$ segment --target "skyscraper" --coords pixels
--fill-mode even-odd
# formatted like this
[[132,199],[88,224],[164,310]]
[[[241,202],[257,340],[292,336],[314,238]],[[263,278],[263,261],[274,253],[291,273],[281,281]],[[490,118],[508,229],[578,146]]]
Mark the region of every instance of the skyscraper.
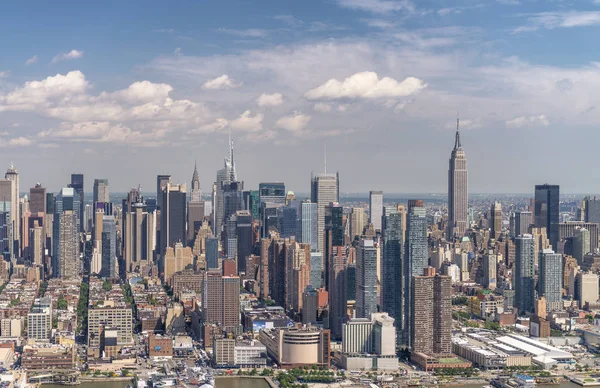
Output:
[[301,235],[299,238],[300,242],[310,244],[311,248],[311,251],[318,251],[318,211],[317,204],[306,200],[301,203],[300,211]]
[[103,225],[101,241],[102,241],[102,252],[101,254],[102,260],[100,276],[110,278],[117,278],[118,276],[117,270],[116,233],[116,224],[114,216],[103,216]]
[[[331,259],[329,262],[329,278],[328,282],[329,286],[328,292],[329,316],[330,327],[332,338],[339,339],[342,337],[342,326],[347,320],[348,316],[347,312],[348,290],[348,267],[346,253],[344,247],[334,247]],[[353,289],[356,290],[355,284]]]
[[109,188],[109,184],[108,179],[95,179],[93,189],[93,200],[94,204],[101,203],[109,203],[110,201]]
[[467,161],[465,153],[461,145],[458,123],[457,119],[457,129],[455,137],[455,144],[449,161],[448,182],[448,224],[447,239],[451,240],[455,237],[461,237],[468,228],[467,222],[468,218],[468,182]]
[[162,206],[160,220],[161,223],[160,244],[159,254],[162,255],[167,247],[172,247],[174,243],[179,242],[185,245],[186,241],[186,184],[176,185],[168,183],[165,187],[162,193]]
[[71,174],[71,182],[70,187],[74,189],[77,195],[79,195],[79,201],[80,205],[79,216],[80,218],[79,223],[80,227],[80,231],[84,231],[85,222],[84,221],[84,205],[85,207],[84,198],[84,174]]
[[46,189],[41,186],[38,182],[34,187],[30,189],[30,212],[33,214],[42,213],[46,213]]
[[377,312],[378,299],[377,296],[377,249],[374,245],[373,240],[361,239],[356,252],[356,318],[368,318],[373,313]]
[[515,229],[513,235],[515,237],[520,235],[529,233],[529,226],[533,224],[533,214],[529,211],[517,211],[514,215],[515,220],[514,225]]
[[562,309],[561,303],[562,297],[562,282],[563,278],[562,265],[562,255],[559,253],[555,253],[550,249],[545,249],[540,252],[539,263],[539,271],[538,296],[543,296],[546,298],[547,306],[547,311]]
[[559,215],[560,211],[559,204],[559,185],[535,185],[534,212],[534,221],[536,227],[545,227],[547,233],[548,239],[554,250],[558,250],[559,234]]
[[207,270],[214,269],[218,268],[219,264],[218,261],[219,257],[218,242],[218,238],[208,237],[206,240],[206,251],[205,255],[206,265]]
[[422,353],[428,355],[447,355],[452,353],[452,319],[451,315],[452,285],[450,277],[437,275],[433,276],[427,275],[423,276],[413,276],[411,288],[411,301],[413,314],[409,318],[411,323],[410,328],[409,345],[413,353]]
[[376,232],[382,230],[383,202],[383,191],[369,191],[369,221],[373,226]]
[[191,183],[190,202],[195,203],[197,203],[201,201],[201,191],[198,171],[197,168],[197,164],[195,163],[192,179]]
[[286,195],[285,184],[282,182],[260,182],[259,185],[259,198],[260,204],[266,203],[277,204],[285,204],[286,200]]
[[332,202],[339,202],[339,173],[331,174],[324,173],[311,176],[311,202],[317,203],[317,219],[318,241],[318,250],[323,254],[325,250],[324,241],[325,217],[325,208]]
[[190,201],[188,202],[187,217],[187,240],[189,245],[193,245],[196,235],[201,226],[204,219],[205,213],[204,201],[201,198],[201,192],[199,178],[196,164],[195,164],[192,178],[191,193]]
[[395,318],[395,325],[400,330],[403,326],[403,300],[404,292],[403,288],[404,280],[403,276],[404,252],[404,227],[406,214],[402,211],[393,211],[388,214],[386,209],[382,224],[383,244],[382,274],[381,297],[382,311],[387,312],[391,317]]
[[534,311],[535,291],[535,245],[533,236],[530,234],[525,234],[515,238],[515,306],[518,308],[519,314],[523,314]]
[[241,210],[236,212],[236,228],[237,250],[236,254],[237,262],[237,268],[238,272],[245,272],[246,258],[252,254],[254,239],[253,240],[252,218],[251,213],[246,210]]
[[352,208],[352,212],[350,216],[350,239],[353,241],[356,236],[361,236],[366,225],[366,216],[364,208]]
[[600,199],[594,198],[585,197],[583,201],[582,207],[583,213],[583,219],[585,222],[596,223],[600,224]]
[[64,210],[61,212],[57,212],[55,216],[55,226],[56,232],[53,241],[55,252],[53,258],[53,272],[54,276],[63,279],[76,279],[79,275],[81,271],[81,263],[79,259],[79,242],[78,235],[79,233],[77,212],[70,210]]
[[146,204],[141,202],[131,204],[131,206],[125,214],[125,221],[122,227],[123,243],[123,256],[126,268],[125,271],[130,272],[143,265],[152,263],[153,255],[155,244],[155,218],[152,213],[148,213]]
[[412,314],[411,307],[412,309],[411,292],[412,287],[411,283],[414,276],[421,276],[424,270],[428,265],[428,250],[426,209],[421,206],[416,206],[410,207],[409,203],[410,212],[408,215],[406,239],[406,250],[404,258],[404,293],[405,325],[400,340],[402,344],[408,342],[408,336],[412,329],[410,318]]
[[13,190],[12,189],[14,182],[6,179],[0,179],[0,251],[5,259],[10,259],[13,254],[13,250],[14,246],[13,241],[13,226],[11,221],[13,216],[12,201]]
[[158,210],[162,210],[162,202],[163,198],[162,194],[166,186],[171,183],[171,175],[166,175],[162,174],[164,175],[157,175],[157,191],[156,206]]
[[217,175],[215,184],[215,188],[213,198],[213,214],[214,218],[213,223],[214,233],[217,238],[221,236],[221,231],[224,220],[224,186],[236,181],[237,181],[237,174],[235,169],[233,141],[230,137],[229,142],[229,155],[224,161],[224,168],[217,171]]
[[208,272],[204,285],[204,299],[203,303],[205,323],[218,323],[226,332],[236,334],[239,330],[240,319],[239,316],[239,302],[240,280],[238,276],[222,276],[218,273],[214,273]]
[[495,239],[499,239],[502,229],[503,218],[502,211],[502,207],[500,203],[496,201],[492,205],[490,211],[490,219],[491,233],[490,237]]
[[483,273],[484,277],[483,282],[483,286],[484,286],[491,290],[495,290],[497,283],[497,257],[493,250],[490,249],[487,254],[483,258]]
[[12,253],[13,257],[20,256],[20,234],[21,226],[20,228],[21,218],[19,208],[19,195],[20,191],[19,180],[19,174],[12,163],[5,174],[5,179],[9,180],[13,182],[11,190],[11,214],[12,236],[13,241],[11,243],[13,246]]

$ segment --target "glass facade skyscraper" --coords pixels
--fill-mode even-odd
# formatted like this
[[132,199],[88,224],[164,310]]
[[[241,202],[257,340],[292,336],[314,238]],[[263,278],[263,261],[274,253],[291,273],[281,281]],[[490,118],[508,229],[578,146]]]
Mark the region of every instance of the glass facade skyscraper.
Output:
[[535,246],[534,237],[530,234],[525,234],[515,238],[515,273],[514,277],[515,281],[515,306],[518,308],[519,314],[523,314],[534,311],[535,291]]
[[374,241],[363,239],[359,243],[356,253],[356,318],[369,318],[371,314],[377,312],[378,299],[377,296],[377,249],[374,245]]
[[558,250],[559,234],[559,216],[560,212],[559,203],[559,185],[535,185],[534,211],[535,227],[545,227],[547,233],[548,239],[554,250]]

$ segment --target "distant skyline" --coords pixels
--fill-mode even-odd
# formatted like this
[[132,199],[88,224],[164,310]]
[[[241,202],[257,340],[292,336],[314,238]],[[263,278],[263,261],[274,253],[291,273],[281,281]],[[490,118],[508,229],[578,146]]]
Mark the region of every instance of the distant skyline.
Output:
[[227,154],[227,135],[231,131],[236,144],[236,169],[246,188],[256,188],[261,181],[283,181],[290,191],[309,192],[311,172],[323,171],[323,142],[327,143],[327,170],[340,172],[340,193],[352,193],[383,189],[384,193],[446,193],[448,156],[453,146],[456,115],[460,111],[462,144],[469,157],[469,193],[533,193],[534,185],[547,182],[560,185],[562,194],[600,192],[600,181],[590,179],[590,172],[600,161],[596,148],[600,138],[600,51],[596,48],[600,27],[600,3],[596,0],[492,0],[485,2],[473,0],[319,0],[300,2],[226,0],[217,2],[168,2],[146,1],[83,3],[72,1],[3,4],[0,19],[0,50],[0,170],[4,171],[13,161],[20,174],[22,193],[39,182],[54,193],[69,183],[71,173],[84,173],[86,193],[90,191],[95,178],[109,178],[111,192],[125,192],[139,184],[151,192],[158,174],[172,174],[174,182],[190,183],[196,159],[202,191],[208,193]]

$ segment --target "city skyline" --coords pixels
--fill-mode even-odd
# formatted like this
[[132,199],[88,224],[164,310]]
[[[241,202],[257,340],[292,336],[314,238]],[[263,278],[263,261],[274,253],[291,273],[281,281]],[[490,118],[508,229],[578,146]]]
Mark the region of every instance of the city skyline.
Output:
[[[41,4],[33,11],[19,3],[8,4],[0,34],[20,37],[0,42],[4,55],[0,60],[0,141],[7,164],[12,159],[23,177],[23,187],[32,187],[38,179],[54,193],[69,181],[62,171],[108,176],[115,191],[126,191],[132,184],[150,188],[156,173],[172,173],[175,183],[189,180],[189,168],[197,158],[200,182],[212,183],[227,147],[227,133],[231,131],[237,142],[238,171],[248,186],[278,179],[299,192],[306,184],[308,174],[321,172],[323,142],[328,144],[328,165],[343,178],[358,173],[362,181],[342,183],[342,193],[378,189],[387,192],[444,192],[444,164],[451,139],[456,111],[460,110],[464,148],[469,149],[471,192],[528,192],[529,187],[544,181],[560,184],[566,192],[600,191],[600,184],[585,182],[578,166],[597,163],[592,141],[581,142],[578,148],[562,146],[564,134],[595,140],[600,114],[597,105],[600,75],[593,36],[598,29],[598,5],[586,0],[565,8],[562,2],[451,1],[332,0],[313,2],[309,11],[300,5],[266,1],[259,6],[229,1],[217,4],[187,3],[167,8],[163,3],[107,3],[91,12],[87,7]],[[22,16],[41,26],[50,18],[62,27],[49,31],[22,26]],[[389,179],[389,167],[374,170],[371,166],[395,166],[397,179]],[[489,175],[498,166],[517,173]],[[240,12],[226,19],[232,5]],[[556,152],[531,152],[531,146]],[[96,17],[112,22],[97,24]],[[356,81],[357,90],[346,88]]]

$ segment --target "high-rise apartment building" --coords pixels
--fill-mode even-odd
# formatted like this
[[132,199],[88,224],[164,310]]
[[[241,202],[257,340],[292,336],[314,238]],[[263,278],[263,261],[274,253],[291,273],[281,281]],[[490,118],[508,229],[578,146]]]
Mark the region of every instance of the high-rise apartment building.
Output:
[[131,272],[145,264],[152,263],[155,244],[155,213],[148,213],[146,204],[142,202],[133,203],[125,214],[125,221],[122,227],[123,245],[123,256],[127,272]]
[[487,254],[483,258],[483,286],[491,290],[495,290],[497,285],[497,257],[493,250],[489,250]]
[[92,347],[96,347],[100,346],[103,331],[107,328],[111,328],[117,331],[116,340],[116,345],[120,346],[133,344],[133,320],[131,308],[115,307],[106,307],[102,308],[90,308],[88,312],[88,346]]
[[48,296],[43,298],[35,299],[34,303],[31,310],[27,315],[27,332],[28,340],[32,340],[36,342],[49,342],[51,334],[53,317],[52,312],[52,298]]
[[559,202],[559,185],[535,185],[534,212],[534,222],[536,227],[545,227],[550,244],[554,250],[558,250],[559,234],[559,217],[560,213]]
[[518,308],[519,314],[523,314],[534,311],[535,291],[535,253],[534,238],[530,233],[515,237],[515,305]]
[[81,262],[79,259],[80,248],[79,239],[79,214],[80,208],[79,199],[79,195],[75,193],[74,188],[63,188],[56,197],[54,207],[55,214],[54,216],[52,246],[53,251],[52,260],[52,268],[53,276],[62,278],[70,279],[78,277],[81,271]]
[[401,343],[406,343],[408,336],[411,331],[409,318],[412,315],[411,288],[412,277],[422,275],[424,270],[428,265],[427,221],[425,208],[421,206],[416,206],[410,207],[409,203],[410,212],[408,216],[406,238],[406,250],[404,258],[405,262],[403,267],[404,273],[404,301],[405,317],[404,330],[400,339]]
[[411,301],[412,307],[409,343],[412,353],[420,353],[428,355],[449,355],[452,351],[452,344],[451,340],[452,334],[451,315],[452,289],[451,278],[447,276],[433,275],[429,274],[424,276],[413,276],[411,287]]
[[325,212],[330,203],[335,202],[339,202],[339,173],[331,174],[324,173],[311,176],[311,202],[316,203],[317,205],[317,217],[318,249],[321,253],[325,252],[324,234],[325,226]]
[[547,311],[562,309],[561,303],[562,299],[562,283],[563,279],[562,264],[562,255],[559,253],[555,253],[550,249],[545,249],[540,252],[539,265],[538,296],[544,296],[547,303]]
[[382,311],[387,312],[391,317],[395,319],[395,325],[400,330],[403,326],[404,273],[403,267],[404,263],[404,249],[405,243],[404,239],[405,233],[406,217],[403,206],[400,211],[397,209],[393,209],[388,214],[387,207],[383,220],[382,230],[383,238],[381,300]]
[[382,230],[383,204],[383,191],[369,191],[369,221],[373,226],[376,232]]
[[310,285],[310,245],[306,244],[301,244],[294,241],[289,244],[286,250],[285,283],[286,290],[285,293],[285,301],[284,308],[289,311],[293,311],[297,313],[301,312],[303,299],[302,297],[305,290]]
[[587,253],[592,252],[591,245],[590,236],[590,232],[588,229],[579,227],[581,228],[576,228],[574,234],[572,242],[572,255],[577,261],[579,265],[583,265],[583,258]]
[[465,152],[462,147],[458,127],[458,119],[457,122],[457,129],[455,137],[455,144],[449,161],[448,182],[448,224],[447,239],[452,240],[455,236],[458,237],[462,236],[468,228],[468,182],[467,161]]
[[238,333],[240,329],[239,302],[240,279],[236,276],[222,276],[217,273],[208,272],[204,284],[205,285],[203,306],[204,308],[204,319],[205,323],[218,323],[227,333]]
[[595,302],[599,299],[599,295],[600,291],[598,274],[590,272],[584,273],[585,272],[580,272],[576,275],[577,279],[576,283],[578,287],[577,293],[578,295],[578,301],[580,308],[585,308],[586,304]]
[[374,244],[374,240],[361,239],[359,243],[356,253],[356,318],[367,318],[373,313],[377,312],[378,299],[377,292],[377,249]]

